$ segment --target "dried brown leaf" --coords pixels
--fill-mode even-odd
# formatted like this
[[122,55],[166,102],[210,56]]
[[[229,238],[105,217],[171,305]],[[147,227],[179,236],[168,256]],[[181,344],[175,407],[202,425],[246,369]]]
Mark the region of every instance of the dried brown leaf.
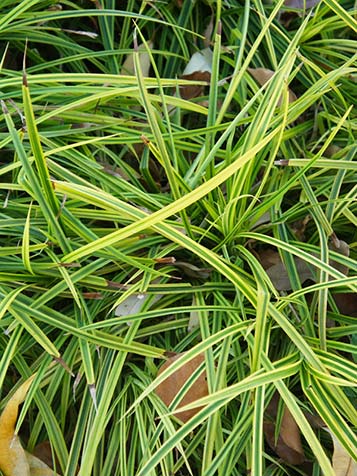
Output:
[[304,452],[302,447],[300,431],[298,426],[295,421],[288,408],[286,406],[284,409],[278,436],[276,439],[276,420],[278,411],[279,399],[278,394],[275,394],[267,407],[264,422],[264,433],[268,444],[278,455],[281,458],[289,464],[298,465],[302,464],[305,460]]
[[[250,73],[257,82],[262,86],[268,82],[273,76],[275,72],[266,68],[248,68],[249,73]],[[290,103],[294,102],[297,98],[293,91],[289,88],[288,92],[289,98],[288,97],[289,103]],[[281,96],[278,102],[278,106],[281,106],[282,102],[282,98]]]
[[284,5],[284,7],[288,7],[296,9],[308,9],[313,7],[318,4],[322,0],[285,0]]
[[[193,81],[204,81],[209,83],[211,77],[212,65],[212,60],[213,54],[211,48],[206,48],[193,54],[185,68],[181,77],[183,79]],[[203,94],[204,90],[204,85],[197,85],[193,84],[191,87],[191,85],[185,86],[180,89],[180,93],[181,97],[187,100],[197,97]]]
[[[350,253],[349,245],[344,241],[340,240],[336,237],[334,237],[331,241],[329,245],[329,249],[338,253],[344,256],[348,257]],[[348,274],[348,267],[333,260],[330,260],[329,264],[342,273],[346,275]]]
[[[284,291],[291,290],[291,285],[288,272],[284,264],[280,258],[279,253],[269,252],[269,259],[271,263],[274,258],[276,261],[276,263],[266,268],[266,272],[275,287],[279,291]],[[314,279],[313,273],[309,265],[303,260],[299,258],[294,258],[295,264],[301,283],[303,283],[309,279]],[[260,253],[261,261],[263,255],[263,267],[267,262],[267,258],[264,256],[265,252]]]
[[[183,99],[189,100],[203,95],[205,86],[193,84],[194,85],[190,85],[184,86],[180,88],[180,94]],[[206,71],[198,71],[187,75],[180,76],[183,79],[193,81],[204,81],[209,82],[211,77],[211,73]]]
[[334,450],[332,460],[332,466],[336,476],[357,476],[357,462],[351,458],[349,454],[336,437],[330,429],[326,429],[330,434],[333,440]]
[[[199,355],[187,363],[162,382],[156,389],[156,393],[167,406],[169,406],[185,383],[195,371],[204,361],[204,354],[199,354]],[[177,407],[177,409],[189,404],[203,397],[208,395],[208,388],[206,380],[206,373],[204,370],[185,394]],[[174,413],[174,415],[184,423],[194,416],[203,407],[199,407],[187,411]],[[184,354],[180,353],[169,358],[159,370],[158,376]]]
[[346,315],[346,316],[357,317],[357,293],[333,293],[333,297],[340,313]]

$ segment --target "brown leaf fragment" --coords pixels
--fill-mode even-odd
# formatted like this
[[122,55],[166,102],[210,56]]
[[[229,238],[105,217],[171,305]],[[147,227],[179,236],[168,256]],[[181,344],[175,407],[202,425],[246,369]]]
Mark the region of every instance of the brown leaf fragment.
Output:
[[333,293],[333,297],[336,304],[340,313],[346,315],[346,316],[357,317],[357,293]]
[[[161,383],[156,389],[156,393],[167,406],[169,406],[185,383],[195,371],[205,360],[203,353],[199,355],[188,362]],[[178,409],[208,395],[208,388],[206,380],[206,373],[204,370],[183,397],[176,409]],[[180,420],[185,423],[203,408],[201,407],[192,409],[182,412],[175,412],[174,415]],[[160,369],[158,373],[158,376],[184,354],[185,353],[178,353],[168,359]]]
[[186,275],[192,278],[207,279],[209,276],[212,270],[211,268],[200,268],[187,262],[179,261],[177,261],[174,263],[176,267],[180,268]]
[[59,476],[53,470],[53,469],[48,466],[42,460],[31,454],[26,452],[26,454],[30,468],[30,476]]
[[50,442],[47,440],[40,443],[34,448],[32,458],[29,459],[33,461],[34,457],[39,460],[50,468],[54,469],[54,457],[55,459],[56,467],[59,468],[59,462],[53,453]]
[[[267,250],[259,254],[261,262],[273,284],[278,291],[284,291],[291,290],[291,285],[289,275],[284,263],[281,261],[279,253],[272,250]],[[303,283],[309,279],[314,279],[313,273],[309,265],[303,260],[296,257],[294,260],[295,264],[301,283]],[[275,263],[271,265],[270,263]]]
[[258,253],[260,262],[265,270],[266,270],[272,266],[277,264],[281,262],[281,259],[279,253],[271,248],[268,248]]
[[[262,86],[268,82],[273,76],[275,72],[269,69],[265,68],[248,68],[249,73],[250,73],[257,82]],[[293,91],[289,88],[288,91],[289,98],[288,99],[289,103],[295,102],[297,98]],[[278,104],[279,108],[282,104],[282,95],[279,99]]]
[[284,5],[284,7],[289,7],[295,9],[308,9],[313,7],[318,4],[322,0],[285,0]]
[[333,441],[334,449],[332,460],[332,466],[336,476],[357,476],[357,461],[355,461],[341,444],[333,432],[326,428],[325,429],[329,432],[331,436]]
[[[201,85],[197,85],[193,84],[192,86],[190,85],[184,86],[180,88],[180,94],[183,99],[189,100],[203,95],[205,86]],[[182,79],[193,81],[204,81],[209,83],[211,77],[211,73],[207,71],[196,71],[196,72],[189,74],[181,76]]]
[[311,221],[311,217],[310,215],[306,215],[303,219],[295,221],[296,222],[292,223],[291,230],[299,241],[305,241],[305,233],[307,224]]
[[274,452],[287,463],[294,465],[300,465],[306,460],[302,446],[300,432],[299,428],[289,410],[286,406],[284,409],[278,436],[276,439],[276,420],[278,412],[279,396],[275,393],[266,410],[266,414],[264,420],[264,433],[268,444]]
[[[195,52],[190,59],[183,72],[181,78],[186,80],[195,81],[204,81],[209,83],[211,77],[213,52],[209,47],[202,50]],[[180,94],[182,98],[187,100],[203,95],[205,85],[196,85],[194,84],[186,86],[180,88]]]
[[[329,245],[329,249],[338,253],[344,256],[348,257],[350,253],[349,245],[344,241],[343,240],[339,240],[334,234],[331,239],[331,241]],[[342,273],[346,275],[348,274],[348,267],[333,260],[330,260],[329,264]]]

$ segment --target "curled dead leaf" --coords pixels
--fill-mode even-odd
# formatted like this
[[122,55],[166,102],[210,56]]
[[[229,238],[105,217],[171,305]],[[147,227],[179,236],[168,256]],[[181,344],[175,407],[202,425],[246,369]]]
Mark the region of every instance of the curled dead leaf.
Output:
[[[188,362],[161,383],[156,389],[156,393],[167,406],[169,406],[181,389],[185,383],[200,365],[204,362],[205,358],[203,354],[200,354]],[[208,395],[208,387],[206,379],[206,373],[204,370],[183,397],[176,409],[178,409]],[[197,413],[201,410],[202,407],[198,407],[190,410],[173,413],[180,420],[185,423]],[[180,353],[168,358],[157,374],[159,375],[184,354]]]

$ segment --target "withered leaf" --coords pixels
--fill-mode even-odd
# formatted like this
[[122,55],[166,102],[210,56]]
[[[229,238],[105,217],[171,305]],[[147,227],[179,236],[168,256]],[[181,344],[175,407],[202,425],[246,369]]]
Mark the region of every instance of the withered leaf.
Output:
[[[338,253],[344,256],[348,257],[350,253],[349,245],[346,242],[335,237],[335,239],[331,240],[330,244],[329,245],[329,249]],[[348,267],[345,266],[333,260],[330,260],[329,264],[342,273],[346,275],[348,274]]]
[[176,261],[175,266],[180,268],[187,276],[194,278],[207,279],[209,276],[212,270],[211,268],[200,268],[187,262],[180,261]]
[[[193,85],[184,86],[180,88],[180,94],[182,98],[187,100],[195,98],[200,96],[203,94],[205,86],[193,84]],[[209,82],[211,77],[211,73],[206,71],[198,71],[193,73],[180,76],[183,79],[193,81],[204,81]]]
[[300,431],[298,426],[287,407],[284,408],[278,436],[276,439],[276,420],[278,411],[279,398],[278,394],[275,394],[267,407],[264,422],[264,433],[268,444],[278,455],[281,458],[286,462],[293,465],[299,465],[305,462],[305,457],[302,445]]
[[308,9],[313,7],[318,4],[322,0],[285,0],[284,5],[284,7],[288,7],[296,9]]
[[54,472],[46,465],[35,457],[24,451],[19,438],[15,431],[15,427],[18,414],[19,405],[24,401],[29,388],[34,378],[34,374],[21,385],[8,402],[0,417],[0,470],[7,476],[56,476]]
[[346,450],[341,444],[333,432],[326,428],[325,429],[329,432],[331,436],[333,441],[334,449],[332,460],[332,466],[336,476],[357,476],[357,463],[349,454]]
[[[161,383],[156,389],[156,393],[167,406],[169,406],[185,383],[195,371],[204,361],[204,354],[200,354],[194,358],[179,369]],[[203,397],[208,395],[208,387],[206,379],[206,373],[204,370],[183,397],[177,407],[177,409],[189,404]],[[185,423],[197,413],[201,410],[202,407],[198,407],[190,410],[173,413],[180,420]],[[169,358],[159,370],[158,375],[159,375],[179,358],[183,355],[183,353],[179,353]]]
[[[191,310],[190,312],[190,316],[187,330],[190,332],[194,331],[195,329],[199,327],[199,312],[195,310]],[[192,306],[196,306],[196,302],[195,295],[192,300]]]
[[[141,43],[138,47],[139,53],[139,62],[141,67],[142,73],[144,77],[148,77],[151,65],[150,61],[150,57],[146,49],[146,45]],[[135,75],[134,57],[133,53],[127,56],[122,66],[120,74],[123,75]],[[153,42],[149,41],[151,42],[146,43],[151,50],[153,47]]]
[[[259,257],[262,264],[273,284],[278,291],[286,291],[291,289],[291,285],[288,272],[284,264],[281,260],[280,256],[278,252],[270,249],[268,249],[259,253]],[[301,283],[303,283],[309,279],[314,279],[314,276],[311,267],[303,260],[299,258],[294,258],[295,264]]]
[[[211,48],[206,48],[193,54],[189,62],[186,66],[181,77],[183,79],[193,81],[204,81],[209,83],[211,77],[212,65],[212,60],[213,54]],[[180,89],[180,93],[181,97],[187,100],[197,97],[203,94],[204,90],[204,85],[197,85],[193,84],[191,87],[191,85],[185,86]]]
[[340,313],[346,315],[346,316],[357,317],[357,293],[333,293],[333,297],[336,304]]
[[[266,83],[272,78],[275,73],[275,72],[269,69],[265,68],[248,68],[249,73],[250,73],[257,82],[262,86]],[[290,103],[294,102],[297,98],[293,91],[289,88],[288,91],[288,99],[289,103]],[[278,102],[278,106],[280,107],[282,103],[282,97],[280,97]]]

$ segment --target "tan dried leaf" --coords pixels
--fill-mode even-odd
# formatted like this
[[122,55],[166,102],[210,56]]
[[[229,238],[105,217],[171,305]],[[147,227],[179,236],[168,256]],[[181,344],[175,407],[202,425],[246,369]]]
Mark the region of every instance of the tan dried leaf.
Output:
[[[200,365],[203,363],[205,359],[203,354],[199,354],[199,355],[187,363],[162,382],[156,389],[156,393],[167,406],[169,406],[185,383]],[[204,370],[183,397],[177,407],[177,409],[189,404],[199,399],[208,395],[208,388],[206,378],[206,373]],[[201,410],[202,407],[198,407],[187,411],[173,413],[176,417],[185,423],[197,413]],[[157,375],[159,375],[185,353],[180,353],[169,358],[160,369]]]
[[[249,73],[250,73],[257,82],[262,86],[268,82],[273,76],[275,72],[269,69],[265,68],[248,68]],[[294,102],[297,98],[293,91],[289,88],[288,91],[289,99],[288,97],[289,103],[290,103]],[[282,97],[280,97],[278,102],[278,106],[280,107],[282,103]]]
[[25,452],[22,447],[19,439],[15,432],[15,427],[17,419],[19,406],[24,400],[28,390],[35,376],[32,376],[21,385],[8,402],[0,417],[0,470],[7,476],[30,476],[30,469]]
[[[150,57],[146,49],[146,45],[141,43],[138,47],[139,53],[139,60],[143,76],[148,78],[151,64],[150,61]],[[121,69],[120,75],[135,75],[134,56],[133,52],[126,57]],[[151,50],[153,47],[153,42],[151,41],[146,44]]]
[[353,460],[352,458],[333,433],[333,432],[326,428],[325,429],[329,432],[331,436],[333,441],[334,449],[332,460],[332,466],[336,476],[357,476],[357,461]]
[[[180,94],[183,99],[189,100],[203,95],[205,86],[193,84],[193,85],[182,86],[180,89]],[[208,83],[211,77],[211,73],[206,71],[204,72],[199,71],[188,75],[182,75],[180,79],[189,80],[193,82],[196,81],[204,81]]]
[[35,376],[33,375],[21,385],[8,402],[0,417],[0,469],[3,474],[7,476],[56,476],[54,472],[46,465],[37,458],[30,455],[23,449],[19,438],[15,431],[15,426],[18,415],[19,405],[25,400],[26,395]]

